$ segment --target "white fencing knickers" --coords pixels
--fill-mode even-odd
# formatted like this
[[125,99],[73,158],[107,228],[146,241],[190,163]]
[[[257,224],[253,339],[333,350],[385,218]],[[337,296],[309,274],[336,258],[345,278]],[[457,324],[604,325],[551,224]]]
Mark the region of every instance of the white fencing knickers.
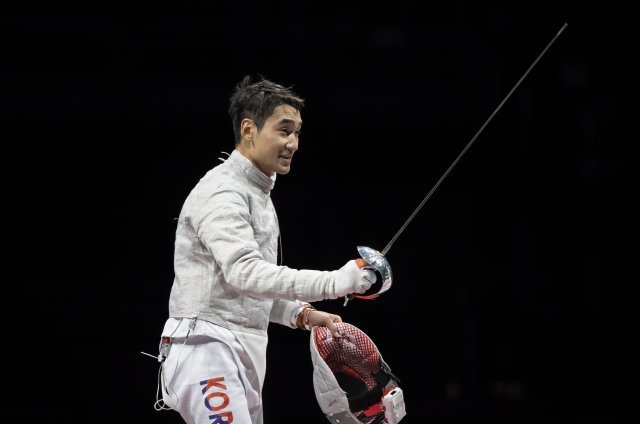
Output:
[[237,340],[223,342],[206,336],[194,335],[187,338],[172,338],[169,354],[162,365],[161,386],[164,404],[177,411],[188,424],[263,424],[261,396],[250,383],[254,371],[244,365],[252,363]]

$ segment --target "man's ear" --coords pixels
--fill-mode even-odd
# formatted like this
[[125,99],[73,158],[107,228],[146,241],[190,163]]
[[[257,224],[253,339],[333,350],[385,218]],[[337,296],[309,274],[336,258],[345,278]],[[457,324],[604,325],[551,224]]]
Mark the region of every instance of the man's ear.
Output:
[[250,141],[253,141],[254,131],[255,126],[252,120],[248,118],[244,118],[240,124],[240,133],[243,140],[246,139]]

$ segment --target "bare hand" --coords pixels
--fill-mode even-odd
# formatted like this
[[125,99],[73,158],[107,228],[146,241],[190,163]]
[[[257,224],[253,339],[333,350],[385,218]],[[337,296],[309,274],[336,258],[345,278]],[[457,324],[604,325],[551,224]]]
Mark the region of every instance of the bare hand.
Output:
[[338,315],[332,314],[322,311],[317,310],[309,311],[309,316],[308,316],[310,328],[316,326],[327,327],[334,337],[340,338],[341,336],[336,327],[334,323],[342,322],[342,318]]

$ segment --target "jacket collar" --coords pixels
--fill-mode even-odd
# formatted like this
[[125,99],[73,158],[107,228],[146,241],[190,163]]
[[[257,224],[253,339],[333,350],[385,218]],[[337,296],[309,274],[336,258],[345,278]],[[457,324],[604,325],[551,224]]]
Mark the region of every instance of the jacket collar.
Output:
[[233,164],[236,168],[241,170],[247,177],[250,181],[256,185],[266,193],[267,193],[274,188],[276,177],[276,173],[271,177],[267,176],[248,159],[237,150],[234,150],[226,161]]

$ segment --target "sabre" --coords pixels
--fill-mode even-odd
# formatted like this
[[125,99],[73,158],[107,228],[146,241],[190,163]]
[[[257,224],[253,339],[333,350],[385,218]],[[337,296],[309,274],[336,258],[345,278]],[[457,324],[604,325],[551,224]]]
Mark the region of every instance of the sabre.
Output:
[[387,254],[397,239],[402,233],[439,186],[475,141],[480,134],[526,77],[567,26],[565,22],[560,29],[550,41],[525,72],[467,144],[461,152],[451,164],[396,233],[381,252],[369,247],[363,246],[356,246],[361,257],[367,264],[362,264],[361,268],[368,268],[379,272],[382,283],[380,290],[376,293],[367,295],[365,294],[352,294],[346,296],[344,306],[346,306],[348,301],[353,297],[367,300],[374,299],[391,288],[392,280],[392,273],[390,265],[386,258]]

